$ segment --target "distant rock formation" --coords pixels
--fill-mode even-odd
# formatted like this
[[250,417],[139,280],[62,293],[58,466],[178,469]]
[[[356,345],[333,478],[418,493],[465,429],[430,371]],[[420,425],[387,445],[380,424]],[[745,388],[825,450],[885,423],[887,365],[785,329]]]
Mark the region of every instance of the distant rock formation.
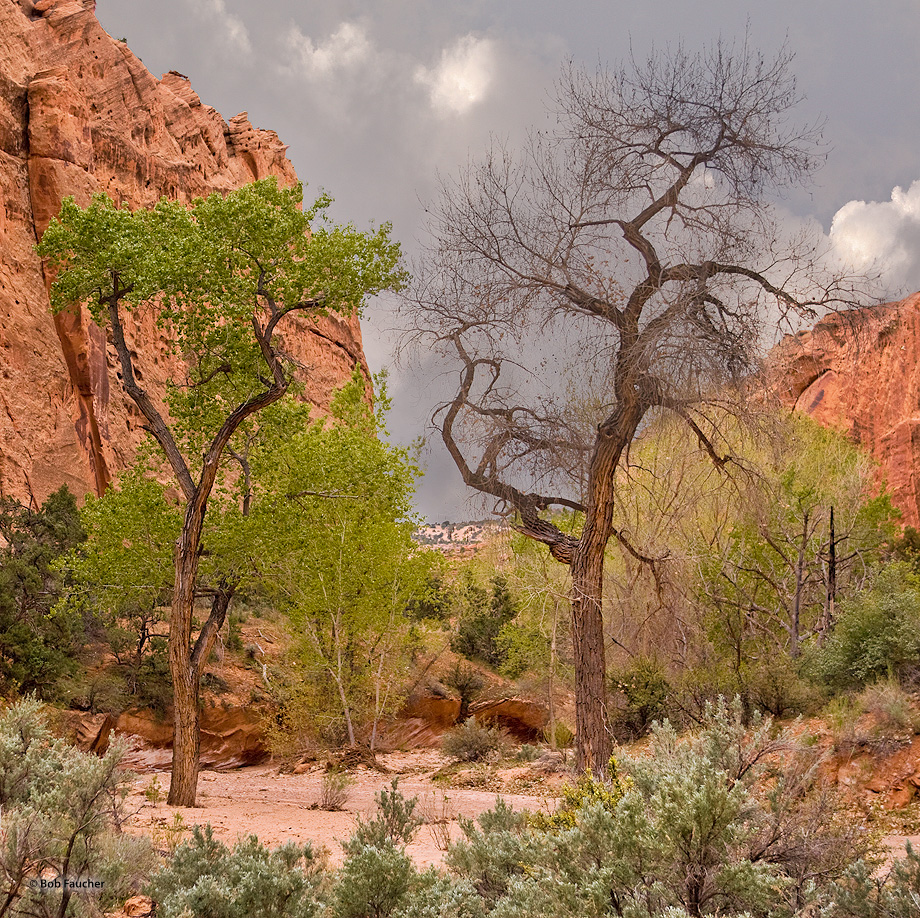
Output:
[[[50,316],[46,277],[33,248],[67,194],[85,205],[95,191],[104,190],[119,204],[150,206],[163,196],[184,201],[274,175],[285,186],[298,180],[276,133],[253,128],[243,112],[226,123],[214,109],[203,104],[185,77],[172,71],[157,81],[123,42],[108,36],[95,17],[95,0],[0,0],[0,494],[36,504],[65,483],[78,495],[101,493],[113,474],[131,462],[143,435],[137,410],[120,388],[113,348],[84,310]],[[331,393],[349,377],[356,363],[367,373],[358,321],[330,318],[296,320],[284,338],[286,349],[303,367],[306,398],[323,409],[328,406]],[[149,317],[135,322],[129,331],[143,385],[160,401],[167,378],[182,369],[166,355],[166,341]]]
[[[172,758],[173,728],[170,721],[144,709],[130,709],[117,716],[110,714],[92,714],[76,711],[62,712],[58,719],[58,730],[68,740],[84,751],[102,754],[108,749],[112,733],[135,738],[122,763],[127,767],[141,771],[169,768]],[[202,705],[201,745],[200,754],[201,766],[209,768],[232,768],[262,763],[269,757],[264,738],[264,722],[266,711],[250,705],[245,707],[220,706],[211,700]]]
[[821,424],[841,429],[852,441],[874,456],[881,466],[881,472],[906,525],[920,527],[920,292],[898,302],[835,314],[819,321],[812,329],[784,339],[772,353],[770,363],[773,386],[783,404],[812,417]]

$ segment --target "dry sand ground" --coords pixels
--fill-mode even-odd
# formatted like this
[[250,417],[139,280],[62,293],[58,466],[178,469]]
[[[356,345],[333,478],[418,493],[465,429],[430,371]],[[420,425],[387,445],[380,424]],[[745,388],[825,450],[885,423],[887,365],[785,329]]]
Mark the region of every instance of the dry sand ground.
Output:
[[[553,810],[562,775],[544,775],[526,766],[501,769],[493,785],[482,788],[446,786],[431,779],[447,760],[437,751],[424,750],[379,756],[379,761],[391,771],[386,774],[360,767],[350,773],[354,780],[342,811],[318,810],[324,774],[321,764],[302,774],[283,773],[275,764],[221,771],[202,771],[199,780],[198,807],[176,808],[149,801],[147,790],[155,780],[164,799],[170,773],[146,774],[137,778],[129,802],[134,814],[129,823],[131,830],[153,836],[157,848],[166,849],[188,835],[192,826],[211,824],[216,837],[229,844],[244,836],[253,834],[270,847],[290,841],[327,849],[331,865],[340,865],[343,859],[341,843],[350,836],[357,818],[371,816],[376,808],[375,795],[397,777],[400,791],[407,797],[418,797],[418,812],[425,821],[407,851],[419,867],[442,863],[445,827],[452,840],[461,835],[456,816],[475,817],[494,806],[498,795],[516,809]],[[890,835],[882,840],[895,858],[903,857],[907,842],[920,851],[920,835]],[[182,830],[170,832],[178,813],[181,817]],[[507,792],[524,785],[527,793]]]
[[508,779],[530,772],[526,767],[502,770],[502,786],[481,789],[445,787],[432,781],[432,775],[447,761],[437,752],[421,751],[380,756],[379,761],[392,771],[389,775],[361,767],[352,772],[353,781],[343,811],[331,812],[315,808],[320,799],[324,770],[321,766],[302,774],[281,773],[273,764],[226,771],[203,771],[199,778],[198,805],[194,808],[170,808],[162,802],[151,803],[146,792],[155,779],[164,797],[170,774],[144,775],[137,778],[129,802],[133,813],[130,829],[154,836],[158,849],[168,847],[176,812],[181,815],[186,837],[191,826],[211,824],[216,837],[228,843],[253,833],[265,844],[272,847],[290,841],[327,848],[332,865],[342,863],[341,842],[349,838],[358,815],[366,817],[376,811],[375,795],[397,777],[401,794],[419,799],[417,811],[426,821],[406,851],[420,867],[442,862],[443,828],[439,820],[449,816],[447,827],[452,839],[461,834],[455,816],[474,817],[494,806],[498,792],[514,809],[552,809],[559,777],[534,778],[531,794],[504,793]]

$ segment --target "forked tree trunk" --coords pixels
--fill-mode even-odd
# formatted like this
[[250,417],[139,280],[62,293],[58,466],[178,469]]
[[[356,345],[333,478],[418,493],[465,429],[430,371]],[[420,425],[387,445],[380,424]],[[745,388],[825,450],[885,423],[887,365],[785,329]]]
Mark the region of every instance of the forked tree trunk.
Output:
[[[177,611],[174,604],[173,611],[186,629],[187,639],[173,641],[170,633],[170,665],[174,691],[174,740],[172,774],[168,799],[168,803],[179,806],[195,806],[199,768],[200,738],[200,716],[199,693],[201,676],[209,658],[218,634],[224,623],[235,589],[235,584],[222,580],[216,591],[209,616],[192,648],[191,631],[195,592],[186,593],[182,610]],[[198,550],[194,551],[196,572]]]

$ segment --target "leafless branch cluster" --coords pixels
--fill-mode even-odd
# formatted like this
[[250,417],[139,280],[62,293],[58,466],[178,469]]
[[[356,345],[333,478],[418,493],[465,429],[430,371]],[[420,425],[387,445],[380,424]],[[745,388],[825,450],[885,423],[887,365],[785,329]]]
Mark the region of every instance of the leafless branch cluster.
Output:
[[[820,124],[797,125],[791,114],[799,98],[787,48],[768,59],[744,43],[720,44],[694,55],[680,47],[613,70],[566,67],[556,87],[553,130],[532,132],[520,151],[495,142],[482,160],[472,162],[455,178],[445,180],[431,214],[432,243],[406,301],[420,346],[437,350],[459,370],[456,393],[434,418],[464,481],[516,515],[522,532],[548,545],[555,558],[573,566],[573,615],[586,603],[599,609],[604,546],[614,534],[639,558],[642,554],[615,526],[615,473],[650,412],[671,412],[689,425],[704,452],[721,468],[732,460],[699,409],[722,386],[738,385],[758,363],[767,329],[808,319],[855,301],[860,281],[828,269],[819,241],[784,231],[769,197],[808,177],[823,159]],[[586,526],[578,539],[559,530],[545,510],[583,510]]]
[[[484,158],[445,183],[432,215],[433,243],[410,298],[420,340],[436,343],[461,369],[457,395],[436,414],[445,439],[467,482],[521,512],[528,506],[584,507],[597,429],[618,430],[627,444],[646,411],[657,406],[672,410],[692,423],[687,409],[718,384],[743,377],[756,365],[765,328],[854,301],[856,283],[825,269],[816,240],[784,237],[766,197],[809,176],[822,160],[820,124],[796,125],[789,116],[800,98],[789,70],[792,55],[786,48],[768,59],[743,43],[692,54],[681,48],[611,71],[565,67],[555,92],[556,130],[532,133],[520,152],[496,143]],[[589,363],[594,372],[596,391],[573,390],[574,369]],[[701,446],[716,459],[718,448],[700,436]],[[587,424],[582,412],[592,401],[594,410]]]

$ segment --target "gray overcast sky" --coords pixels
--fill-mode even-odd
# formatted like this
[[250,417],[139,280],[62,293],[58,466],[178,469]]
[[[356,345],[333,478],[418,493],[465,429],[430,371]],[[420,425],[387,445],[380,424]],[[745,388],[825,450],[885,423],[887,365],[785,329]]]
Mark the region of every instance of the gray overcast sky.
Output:
[[[254,125],[278,131],[302,180],[316,190],[322,187],[335,197],[334,217],[364,226],[387,219],[411,256],[422,233],[423,204],[435,190],[437,172],[448,174],[484,149],[491,133],[513,139],[544,117],[542,105],[563,61],[570,58],[587,65],[619,61],[632,50],[642,59],[651,47],[682,42],[691,50],[717,39],[749,35],[768,56],[786,40],[796,55],[795,71],[806,100],[800,111],[805,121],[825,117],[829,161],[809,190],[795,193],[784,205],[798,217],[815,217],[847,251],[886,258],[891,290],[907,294],[920,287],[920,0],[761,0],[758,4],[732,0],[666,0],[626,3],[597,0],[387,0],[302,3],[297,0],[98,0],[97,17],[112,36],[122,37],[157,77],[171,68],[187,75],[201,98],[227,118],[245,109]],[[454,468],[433,437],[417,509],[431,520],[476,515]],[[404,443],[423,433],[432,406],[431,388],[398,372],[393,375],[393,436]],[[374,370],[393,364],[386,303],[377,303],[364,324],[365,351]]]

